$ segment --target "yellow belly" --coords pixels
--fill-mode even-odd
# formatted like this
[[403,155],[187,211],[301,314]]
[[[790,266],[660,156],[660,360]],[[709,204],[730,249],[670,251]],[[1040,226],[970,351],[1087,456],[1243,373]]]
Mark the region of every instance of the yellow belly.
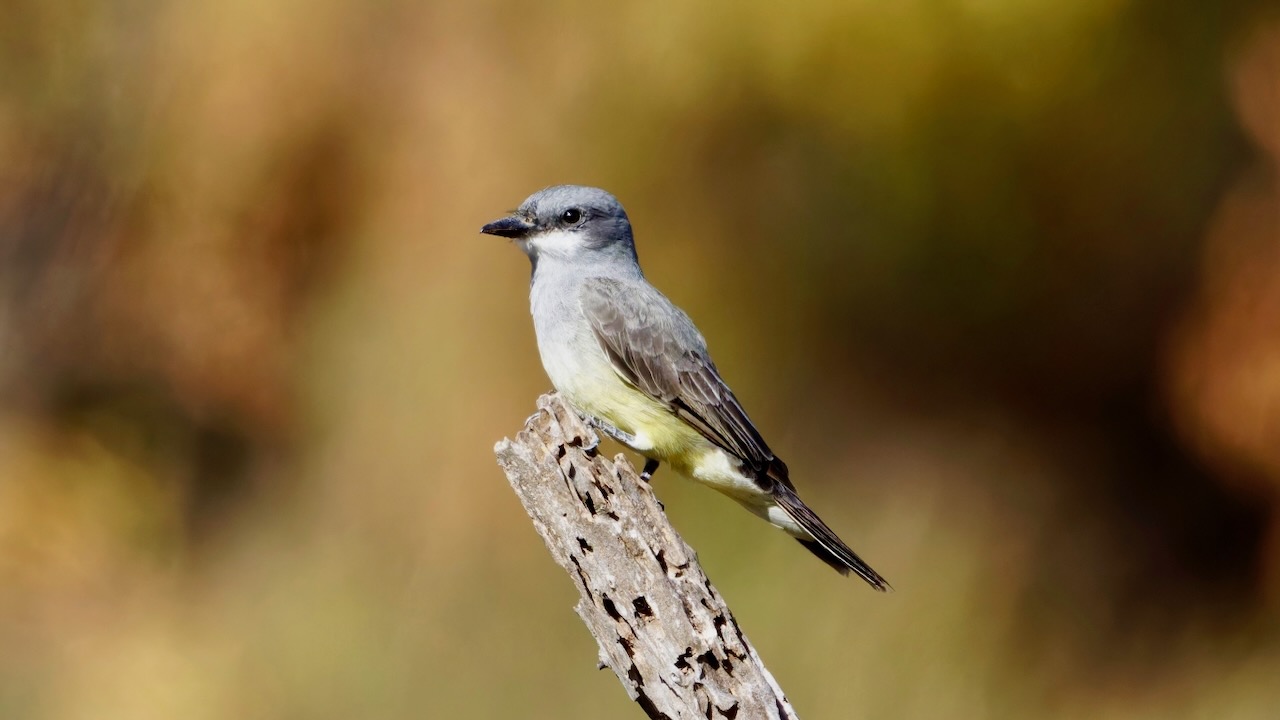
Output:
[[561,388],[570,402],[589,414],[599,418],[637,439],[632,449],[647,457],[665,464],[681,475],[714,488],[748,505],[755,505],[767,495],[738,469],[739,461],[713,443],[666,407],[615,376],[608,378],[595,378],[593,385]]
[[589,414],[599,418],[637,439],[633,449],[645,456],[662,462],[674,464],[692,452],[711,447],[710,443],[697,431],[679,418],[665,406],[614,376],[592,378],[589,385],[562,389],[571,402]]

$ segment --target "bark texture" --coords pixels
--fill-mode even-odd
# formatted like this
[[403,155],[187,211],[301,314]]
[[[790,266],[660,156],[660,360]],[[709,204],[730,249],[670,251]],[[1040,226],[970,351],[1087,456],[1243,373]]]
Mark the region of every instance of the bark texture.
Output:
[[671,526],[653,492],[623,455],[610,461],[597,454],[598,437],[561,398],[553,394],[539,397],[538,411],[514,440],[504,439],[494,447],[498,461],[557,564],[567,572],[582,596],[575,609],[599,644],[601,667],[611,667],[628,693],[651,718],[694,719],[784,720],[797,718],[786,697],[736,623],[732,613],[700,568],[695,554]]

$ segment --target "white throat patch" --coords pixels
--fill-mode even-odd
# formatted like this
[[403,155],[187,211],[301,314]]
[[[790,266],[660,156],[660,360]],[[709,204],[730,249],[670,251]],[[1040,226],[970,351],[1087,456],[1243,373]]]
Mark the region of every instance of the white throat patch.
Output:
[[562,230],[552,230],[530,236],[528,242],[541,254],[564,258],[575,257],[585,246],[585,233]]

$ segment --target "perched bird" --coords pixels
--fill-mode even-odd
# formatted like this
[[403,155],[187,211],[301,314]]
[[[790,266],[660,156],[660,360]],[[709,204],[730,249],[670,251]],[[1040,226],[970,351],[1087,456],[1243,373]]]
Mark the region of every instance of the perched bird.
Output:
[[857,555],[799,498],[783,461],[775,456],[713,364],[703,337],[688,316],[646,280],[639,265],[628,215],[614,196],[598,188],[565,185],[546,188],[530,196],[513,214],[485,225],[480,232],[512,239],[532,262],[531,309],[542,363],[555,388],[596,428],[647,458],[642,477],[648,480],[661,463],[736,500],[753,513],[785,531],[843,575],[851,570],[879,591],[890,589],[885,580]]

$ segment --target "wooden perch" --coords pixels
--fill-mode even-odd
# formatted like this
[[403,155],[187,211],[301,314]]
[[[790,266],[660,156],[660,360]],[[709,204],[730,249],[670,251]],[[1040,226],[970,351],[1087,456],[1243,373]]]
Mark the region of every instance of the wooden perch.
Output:
[[611,462],[596,453],[598,437],[561,398],[553,394],[538,398],[539,411],[514,440],[504,439],[494,447],[498,461],[556,562],[568,573],[582,596],[575,609],[599,644],[601,666],[611,667],[629,694],[651,718],[782,720],[797,718],[785,696],[740,629],[727,605],[706,577],[694,553],[671,526],[649,485],[640,479],[632,465],[621,455]]

